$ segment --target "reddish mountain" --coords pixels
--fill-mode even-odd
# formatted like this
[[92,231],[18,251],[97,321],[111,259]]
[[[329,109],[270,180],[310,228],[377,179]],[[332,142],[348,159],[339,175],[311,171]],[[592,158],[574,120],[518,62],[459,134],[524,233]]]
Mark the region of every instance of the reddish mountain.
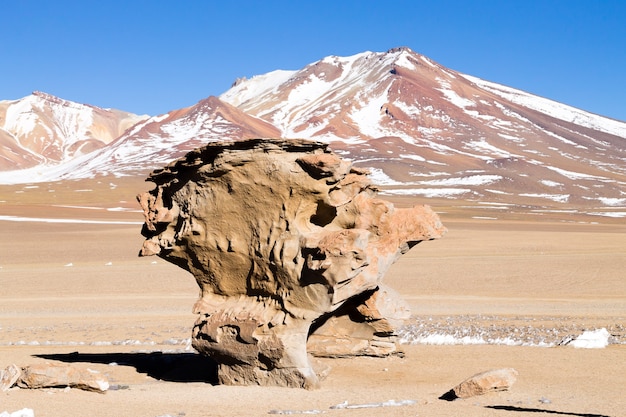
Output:
[[[240,79],[219,98],[210,97],[191,107],[143,120],[112,141],[113,132],[104,138],[91,138],[97,130],[84,120],[90,119],[75,111],[76,104],[55,105],[53,113],[63,128],[49,129],[45,118],[35,111],[19,109],[43,107],[23,103],[44,98],[38,95],[16,102],[0,102],[1,140],[4,167],[36,166],[36,170],[0,172],[0,183],[43,181],[67,178],[82,178],[105,174],[128,175],[154,169],[209,141],[265,137],[305,138],[331,143],[334,150],[356,161],[358,165],[371,168],[373,179],[389,194],[419,196],[467,202],[492,214],[515,207],[538,212],[580,210],[605,216],[626,217],[626,123],[596,115],[559,103],[454,71],[406,48],[397,48],[383,53],[366,52],[349,57],[328,57],[296,71],[277,71],[247,79]],[[99,150],[78,157],[94,147]],[[13,110],[7,111],[7,103],[13,103]],[[49,161],[63,161],[51,167]]]
[[367,52],[350,57],[327,57],[298,71],[278,71],[240,81],[220,97],[248,113],[264,119],[281,129],[285,137],[308,138],[330,142],[335,149],[373,169],[379,183],[388,186],[390,193],[446,197],[487,202],[503,202],[541,206],[554,203],[572,203],[580,205],[626,205],[626,123],[595,115],[558,103],[450,70],[407,48],[397,48],[384,53]]
[[0,101],[0,171],[28,168],[40,165],[52,165],[68,161],[104,147],[118,137],[128,128],[147,117],[109,109],[105,109],[64,100],[41,92],[34,92],[33,94],[19,100],[9,101]]
[[266,122],[248,115],[215,97],[209,97],[190,107],[174,111],[163,115],[152,117],[137,124],[104,148],[83,157],[77,158],[50,171],[30,175],[30,181],[41,180],[81,178],[90,178],[97,175],[145,175],[150,171],[184,155],[191,150],[212,141],[225,140],[237,140],[261,137],[280,137],[280,131]]

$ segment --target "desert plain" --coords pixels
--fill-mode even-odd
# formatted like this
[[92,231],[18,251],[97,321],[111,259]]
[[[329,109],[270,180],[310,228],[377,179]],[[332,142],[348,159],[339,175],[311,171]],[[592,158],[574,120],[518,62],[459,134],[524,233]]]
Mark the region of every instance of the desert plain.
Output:
[[[449,230],[443,239],[420,243],[400,259],[386,275],[384,282],[399,292],[410,305],[413,315],[402,332],[404,354],[385,358],[318,359],[332,368],[318,390],[246,386],[217,386],[213,364],[193,352],[188,345],[194,318],[191,310],[199,292],[192,275],[156,257],[140,258],[142,215],[134,197],[152,186],[136,179],[102,179],[0,187],[0,370],[11,364],[66,363],[99,371],[107,377],[112,387],[104,394],[66,388],[22,389],[16,387],[0,393],[0,412],[30,408],[37,417],[120,416],[264,416],[272,414],[325,414],[331,416],[594,416],[626,416],[626,223],[623,218],[594,218],[570,211],[543,215],[510,212],[485,215],[483,210],[451,201],[384,197],[399,205],[431,204]],[[519,373],[517,381],[509,390],[449,402],[438,398],[470,375],[496,368],[515,368]],[[605,328],[610,334],[608,347],[591,349],[576,348],[567,342],[587,331]],[[345,403],[349,405],[374,405],[370,408],[330,408]],[[403,405],[380,407],[391,399]]]

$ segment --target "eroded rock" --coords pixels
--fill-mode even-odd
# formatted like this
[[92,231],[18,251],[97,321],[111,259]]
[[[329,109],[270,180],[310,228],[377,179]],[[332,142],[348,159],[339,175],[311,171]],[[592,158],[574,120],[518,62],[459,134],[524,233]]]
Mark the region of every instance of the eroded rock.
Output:
[[29,388],[34,389],[52,387],[71,387],[89,391],[104,392],[109,388],[109,383],[107,378],[99,372],[92,370],[79,368],[64,364],[45,363],[27,366],[22,368],[20,377],[17,381],[17,385],[21,388]]
[[460,383],[447,393],[440,398],[447,400],[453,400],[457,398],[469,398],[475,396],[482,395],[491,392],[504,391],[509,389],[517,380],[518,372],[512,368],[504,368],[500,369],[492,370],[477,374]]
[[[156,184],[155,189],[137,196],[146,217],[142,233],[146,238],[139,255],[157,255],[191,272],[202,290],[193,310],[198,316],[192,335],[193,348],[219,362],[219,381],[226,384],[261,384],[311,388],[317,386],[319,380],[310,363],[306,348],[311,330],[322,330],[337,321],[353,340],[347,344],[361,343],[370,353],[378,344],[383,355],[392,353],[394,326],[403,313],[394,319],[384,314],[399,308],[390,307],[388,294],[380,290],[382,277],[391,264],[418,242],[441,237],[445,230],[438,217],[427,205],[398,210],[389,202],[378,199],[365,171],[353,167],[320,143],[300,140],[257,140],[213,144],[195,150],[164,168],[153,172],[147,180]],[[333,343],[342,337],[330,332]],[[360,351],[349,345],[345,351]]]
[[4,370],[0,370],[0,391],[7,391],[16,384],[22,373],[21,368],[14,364],[7,366]]

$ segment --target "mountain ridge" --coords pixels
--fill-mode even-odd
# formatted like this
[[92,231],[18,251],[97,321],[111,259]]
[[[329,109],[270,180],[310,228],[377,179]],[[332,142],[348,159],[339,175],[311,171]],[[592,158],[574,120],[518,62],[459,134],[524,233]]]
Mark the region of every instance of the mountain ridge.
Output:
[[31,95],[18,100],[0,100],[0,170],[32,168],[39,165],[60,164],[102,148],[117,138],[126,130],[147,117],[112,109],[104,109],[94,106],[70,101],[35,90]]
[[505,208],[510,204],[537,208],[575,206],[619,208],[626,205],[626,123],[594,114],[519,90],[451,70],[404,46],[384,52],[364,52],[348,57],[329,56],[294,71],[278,70],[237,81],[219,97],[209,97],[192,106],[165,114],[142,119],[111,141],[94,151],[43,169],[45,175],[29,175],[26,171],[0,172],[0,183],[15,182],[20,173],[24,182],[102,175],[137,175],[158,167],[209,141],[270,137],[311,139],[330,143],[332,148],[358,165],[372,169],[372,178],[389,194],[434,197],[489,203]]

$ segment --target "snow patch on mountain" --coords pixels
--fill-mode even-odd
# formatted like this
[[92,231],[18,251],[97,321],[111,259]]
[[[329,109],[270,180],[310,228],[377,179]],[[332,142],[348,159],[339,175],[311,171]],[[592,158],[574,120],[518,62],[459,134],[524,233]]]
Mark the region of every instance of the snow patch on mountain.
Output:
[[484,185],[491,184],[498,181],[502,179],[502,176],[498,175],[470,175],[472,176],[456,177],[452,178],[438,179],[425,181],[421,181],[420,184],[427,185],[445,186],[460,185]]
[[437,77],[437,80],[440,84],[441,88],[436,89],[442,92],[447,100],[456,106],[462,109],[466,109],[466,107],[472,107],[477,106],[475,102],[466,98],[460,96],[456,91],[451,88],[451,84],[447,81]]
[[31,96],[26,99],[13,102],[8,107],[6,113],[6,119],[3,127],[8,131],[14,131],[16,136],[27,135],[35,129],[38,119],[37,115],[32,111],[33,107],[37,105],[35,96]]
[[239,80],[225,93],[219,98],[237,107],[252,99],[261,97],[271,92],[278,86],[289,80],[297,71],[280,70],[276,70],[266,74],[253,76],[251,79],[243,79]]
[[456,198],[472,192],[472,190],[463,188],[404,188],[402,189],[386,189],[381,191],[380,194],[385,195],[417,195],[429,198]]
[[384,94],[373,98],[366,102],[364,101],[358,104],[363,107],[354,109],[349,115],[352,120],[357,123],[360,128],[360,130],[364,135],[375,138],[385,136],[390,132],[382,130],[380,121],[381,117],[381,109],[388,100],[387,94]]
[[483,80],[479,78],[465,74],[460,74],[465,78],[482,88],[495,94],[509,101],[571,123],[581,126],[626,138],[626,123],[624,122],[593,114],[558,102],[527,93],[523,91],[491,82]]

